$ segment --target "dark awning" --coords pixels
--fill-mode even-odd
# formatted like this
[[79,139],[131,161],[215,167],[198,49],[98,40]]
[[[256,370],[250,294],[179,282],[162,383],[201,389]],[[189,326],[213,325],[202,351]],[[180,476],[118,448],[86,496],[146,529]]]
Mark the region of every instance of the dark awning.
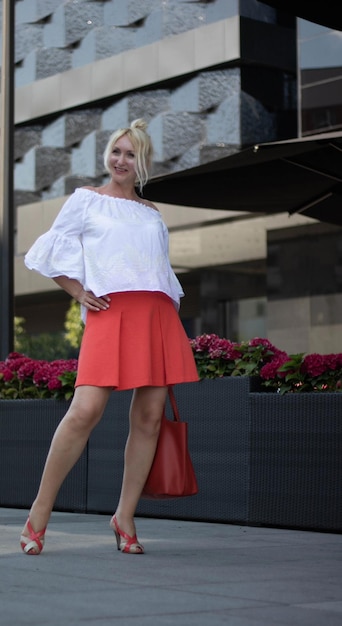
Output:
[[263,3],[270,5],[281,11],[330,28],[336,30],[342,30],[342,19],[341,6],[339,2],[335,0],[326,0],[319,2],[309,2],[306,0],[297,0],[293,1],[289,0],[286,3],[280,0],[263,0]]
[[283,212],[294,213],[299,212],[322,221],[342,225],[342,132],[321,134],[305,138],[255,145],[230,156],[183,171],[153,178],[147,186],[146,196],[152,200],[166,203],[189,206],[266,214]]

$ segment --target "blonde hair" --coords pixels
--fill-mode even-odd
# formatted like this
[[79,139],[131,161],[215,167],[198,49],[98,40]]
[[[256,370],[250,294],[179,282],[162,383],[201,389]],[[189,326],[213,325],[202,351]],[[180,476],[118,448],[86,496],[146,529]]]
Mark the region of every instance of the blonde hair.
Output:
[[153,150],[152,142],[150,137],[146,131],[147,125],[144,119],[140,118],[131,122],[130,126],[127,128],[122,128],[113,132],[109,139],[104,152],[104,164],[108,173],[111,173],[109,162],[112,151],[115,144],[122,136],[127,135],[131,142],[135,151],[136,167],[137,180],[141,192],[144,185],[147,183],[152,162]]

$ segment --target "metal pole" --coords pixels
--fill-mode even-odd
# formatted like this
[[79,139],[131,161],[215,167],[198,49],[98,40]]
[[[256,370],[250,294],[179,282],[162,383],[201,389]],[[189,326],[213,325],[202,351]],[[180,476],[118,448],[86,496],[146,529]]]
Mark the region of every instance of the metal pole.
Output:
[[297,134],[299,138],[302,137],[302,96],[301,63],[301,31],[299,19],[300,18],[296,17],[296,34],[297,56],[297,127]]
[[13,351],[14,321],[14,239],[13,175],[13,142],[14,120],[14,28],[15,0],[2,0],[2,35],[3,43],[2,47],[0,133],[0,304],[1,315],[0,320],[0,360],[5,359],[9,352]]

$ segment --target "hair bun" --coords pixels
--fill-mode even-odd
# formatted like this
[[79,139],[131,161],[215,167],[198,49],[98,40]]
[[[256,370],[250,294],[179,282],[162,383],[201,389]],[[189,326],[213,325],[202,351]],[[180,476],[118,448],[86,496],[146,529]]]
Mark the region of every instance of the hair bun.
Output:
[[147,124],[145,120],[141,118],[138,118],[131,122],[131,129],[135,129],[134,128],[144,131],[146,131],[147,127]]

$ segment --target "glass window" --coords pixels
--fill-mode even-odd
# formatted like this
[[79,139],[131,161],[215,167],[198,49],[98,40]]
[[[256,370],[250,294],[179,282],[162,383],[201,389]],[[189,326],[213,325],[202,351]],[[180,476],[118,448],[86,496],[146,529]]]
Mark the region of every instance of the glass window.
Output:
[[266,297],[258,297],[256,298],[249,298],[238,300],[221,302],[221,308],[223,335],[232,341],[246,341],[256,337],[267,337],[267,319],[266,315],[267,307],[267,301]]

